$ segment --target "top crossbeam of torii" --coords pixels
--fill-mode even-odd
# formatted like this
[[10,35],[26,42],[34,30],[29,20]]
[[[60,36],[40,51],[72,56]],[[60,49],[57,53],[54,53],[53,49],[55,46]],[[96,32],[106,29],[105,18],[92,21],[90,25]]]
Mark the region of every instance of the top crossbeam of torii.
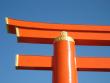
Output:
[[87,25],[71,24],[55,24],[49,23],[37,22],[33,22],[18,20],[10,18],[6,18],[6,22],[8,30],[9,33],[16,34],[17,37],[19,42],[28,43],[35,43],[52,44],[54,39],[54,38],[58,37],[61,31],[68,31],[69,35],[74,38],[76,46],[77,45],[95,45],[106,46],[110,46],[110,26],[104,26],[100,25],[102,26],[94,25]]

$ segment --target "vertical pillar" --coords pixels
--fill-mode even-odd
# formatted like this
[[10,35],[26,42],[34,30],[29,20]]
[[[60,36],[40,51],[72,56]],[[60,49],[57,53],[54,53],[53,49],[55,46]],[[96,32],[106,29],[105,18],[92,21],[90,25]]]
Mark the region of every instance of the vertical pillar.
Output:
[[67,32],[63,31],[61,32],[61,36],[59,36],[59,37],[55,39],[54,44],[54,54],[53,58],[54,56],[53,60],[54,58],[53,63],[53,83],[77,83],[77,70],[76,65],[75,50],[75,43],[73,39],[67,35]]

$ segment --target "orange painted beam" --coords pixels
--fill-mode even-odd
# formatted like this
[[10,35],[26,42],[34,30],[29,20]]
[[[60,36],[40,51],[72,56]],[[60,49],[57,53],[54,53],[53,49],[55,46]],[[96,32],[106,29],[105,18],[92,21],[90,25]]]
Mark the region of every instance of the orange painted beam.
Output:
[[17,55],[16,58],[16,69],[23,69],[27,70],[25,69],[39,70],[52,70],[52,57],[50,56],[37,56],[23,55]]
[[[56,31],[42,30],[25,29],[23,29],[25,28],[16,28],[16,34],[19,42],[30,43],[37,43],[52,44],[54,39],[54,38],[58,37],[60,33],[60,31]],[[110,33],[99,33],[93,32],[95,33],[91,32],[69,32],[69,36],[73,37],[75,41],[75,44],[78,45],[95,45],[106,46],[110,46]]]
[[110,71],[110,57],[105,57],[107,58],[101,57],[77,57],[77,66],[79,71],[104,71],[105,72]]
[[56,31],[54,30],[59,31],[63,31],[61,30],[66,31],[70,31],[75,32],[73,31],[84,32],[110,32],[110,26],[106,26],[100,25],[102,26],[94,25],[87,25],[73,24],[56,24],[50,23],[36,22],[32,22],[20,20],[18,20],[10,18],[6,18],[6,22],[8,29],[9,32],[11,33],[15,33],[16,32],[15,29],[17,27],[29,29],[35,29],[39,30],[37,29],[43,30],[47,30]]
[[[50,56],[39,56],[25,55],[17,55],[16,58],[16,68],[19,69],[26,69],[24,70],[28,69],[31,70],[29,69],[34,70],[52,70],[52,61],[53,59],[52,58],[54,57]],[[105,57],[107,58],[103,57],[76,57],[77,70],[80,71],[110,71],[110,57]]]

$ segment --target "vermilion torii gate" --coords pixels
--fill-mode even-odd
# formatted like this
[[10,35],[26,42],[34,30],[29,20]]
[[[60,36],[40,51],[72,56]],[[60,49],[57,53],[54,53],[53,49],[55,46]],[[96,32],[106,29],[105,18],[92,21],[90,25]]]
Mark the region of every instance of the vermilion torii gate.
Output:
[[[18,54],[16,57],[16,68],[19,69],[39,70],[52,70],[53,72],[53,83],[78,83],[77,78],[77,70],[80,71],[110,71],[110,58],[98,57],[77,57],[75,53],[75,45],[80,45],[105,46],[110,46],[110,26],[106,26],[88,25],[83,25],[65,24],[53,24],[38,22],[30,22],[19,20],[12,19],[10,18],[6,18],[6,22],[8,30],[9,33],[16,34],[18,42],[27,43],[36,43],[49,44],[53,44],[54,46],[54,56],[38,56],[26,55]],[[68,31],[68,35],[67,33]]]

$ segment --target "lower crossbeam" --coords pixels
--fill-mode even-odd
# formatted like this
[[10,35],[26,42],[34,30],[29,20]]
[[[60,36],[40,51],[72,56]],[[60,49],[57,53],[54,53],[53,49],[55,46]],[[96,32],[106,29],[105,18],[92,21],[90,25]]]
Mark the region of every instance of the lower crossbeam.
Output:
[[[26,55],[17,55],[16,58],[16,69],[32,70],[52,70],[52,62],[54,58],[52,57],[54,56],[40,56],[36,55],[38,56]],[[79,71],[103,71],[105,72],[110,71],[110,58],[108,57],[76,57],[76,63],[78,72]]]

